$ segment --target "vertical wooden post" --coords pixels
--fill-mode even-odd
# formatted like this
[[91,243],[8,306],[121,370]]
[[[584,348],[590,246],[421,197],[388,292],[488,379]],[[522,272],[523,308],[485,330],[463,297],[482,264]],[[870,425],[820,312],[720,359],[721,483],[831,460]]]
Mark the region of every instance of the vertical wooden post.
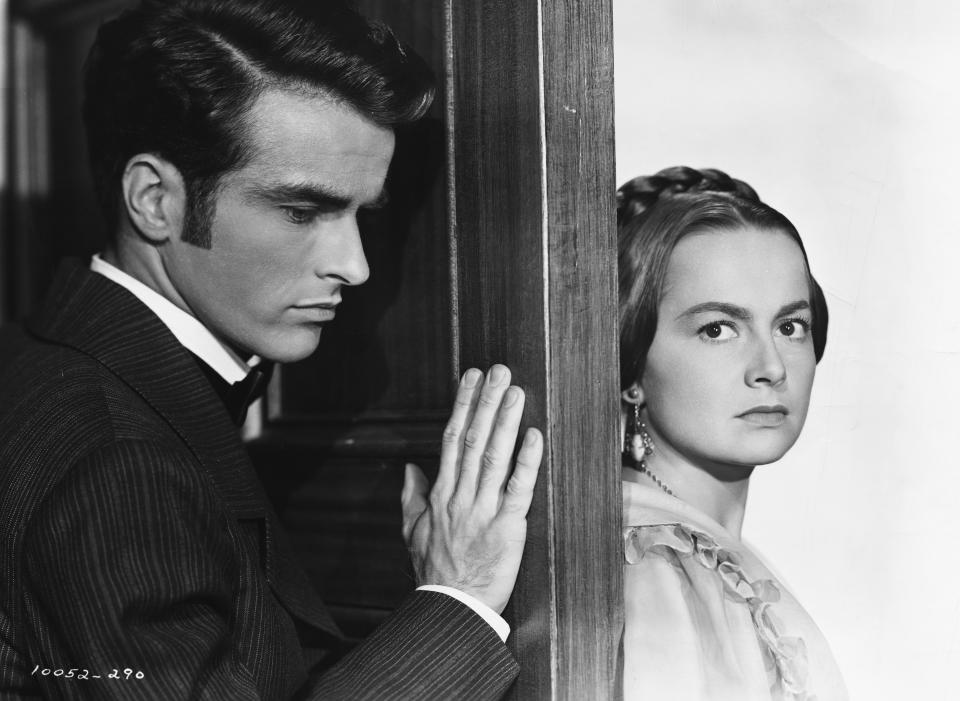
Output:
[[526,555],[508,615],[515,629],[511,641],[522,668],[513,699],[619,699],[622,626],[622,570],[620,515],[615,203],[614,198],[612,24],[610,0],[488,0],[479,4],[447,0],[448,47],[447,86],[451,236],[454,297],[454,345],[462,368],[505,361],[528,394],[527,421],[546,429],[547,451],[530,520]]
[[8,219],[11,199],[10,186],[10,178],[8,173],[10,158],[8,151],[9,132],[8,115],[12,103],[9,92],[9,57],[11,52],[9,32],[9,9],[7,0],[0,0],[0,323],[5,322],[8,313],[6,299],[7,273],[4,261],[10,244],[10,223]]

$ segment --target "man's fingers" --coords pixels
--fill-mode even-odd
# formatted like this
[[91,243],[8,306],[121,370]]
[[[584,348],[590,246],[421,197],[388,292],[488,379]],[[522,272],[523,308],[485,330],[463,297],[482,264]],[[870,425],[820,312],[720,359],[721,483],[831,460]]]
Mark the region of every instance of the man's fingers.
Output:
[[543,439],[539,430],[531,428],[526,431],[522,445],[518,455],[513,473],[507,484],[501,506],[501,513],[525,516],[529,510],[543,453]]
[[438,477],[435,487],[438,494],[449,496],[457,482],[463,444],[463,438],[472,416],[479,397],[483,374],[477,368],[470,368],[463,375],[459,384],[452,412],[443,433]]
[[524,406],[525,398],[523,390],[512,385],[506,392],[496,418],[492,433],[483,454],[478,482],[477,499],[482,500],[495,509],[500,500],[501,495],[510,472],[510,467]]
[[420,468],[408,462],[405,466],[404,484],[401,494],[401,501],[403,520],[402,531],[405,542],[409,545],[411,533],[418,519],[428,507],[429,482]]
[[457,494],[465,501],[472,503],[476,497],[477,477],[484,452],[487,448],[487,444],[504,395],[510,383],[510,370],[503,365],[495,364],[489,371],[481,389],[479,397],[469,425],[463,435],[463,444],[456,490]]

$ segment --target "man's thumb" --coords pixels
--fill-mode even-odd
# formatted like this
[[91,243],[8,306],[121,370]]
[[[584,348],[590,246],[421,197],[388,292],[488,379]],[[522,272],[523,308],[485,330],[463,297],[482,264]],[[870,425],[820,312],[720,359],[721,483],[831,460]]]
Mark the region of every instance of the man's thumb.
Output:
[[403,520],[402,530],[404,539],[408,542],[413,528],[420,516],[427,508],[428,504],[429,482],[420,468],[412,463],[406,463],[405,468],[404,484],[401,494],[401,501]]

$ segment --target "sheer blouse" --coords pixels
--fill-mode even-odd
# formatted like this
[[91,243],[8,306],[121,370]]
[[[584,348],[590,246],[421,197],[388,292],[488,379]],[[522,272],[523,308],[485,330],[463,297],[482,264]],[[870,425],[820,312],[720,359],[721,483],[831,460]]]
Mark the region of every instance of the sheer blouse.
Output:
[[625,604],[626,624],[624,639],[624,701],[653,699],[729,701],[842,701],[848,698],[842,679],[826,641],[814,622],[785,586],[749,548],[705,514],[656,488],[624,481]]

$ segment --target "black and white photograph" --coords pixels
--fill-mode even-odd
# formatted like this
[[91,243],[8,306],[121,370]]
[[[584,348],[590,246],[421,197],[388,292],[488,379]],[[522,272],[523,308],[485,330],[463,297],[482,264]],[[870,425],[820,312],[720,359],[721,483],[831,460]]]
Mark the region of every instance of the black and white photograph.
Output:
[[494,701],[838,701],[952,698],[960,655],[960,569],[951,553],[960,533],[956,390],[960,389],[960,220],[952,172],[960,161],[960,9],[946,0],[489,0],[0,0],[0,699]]

